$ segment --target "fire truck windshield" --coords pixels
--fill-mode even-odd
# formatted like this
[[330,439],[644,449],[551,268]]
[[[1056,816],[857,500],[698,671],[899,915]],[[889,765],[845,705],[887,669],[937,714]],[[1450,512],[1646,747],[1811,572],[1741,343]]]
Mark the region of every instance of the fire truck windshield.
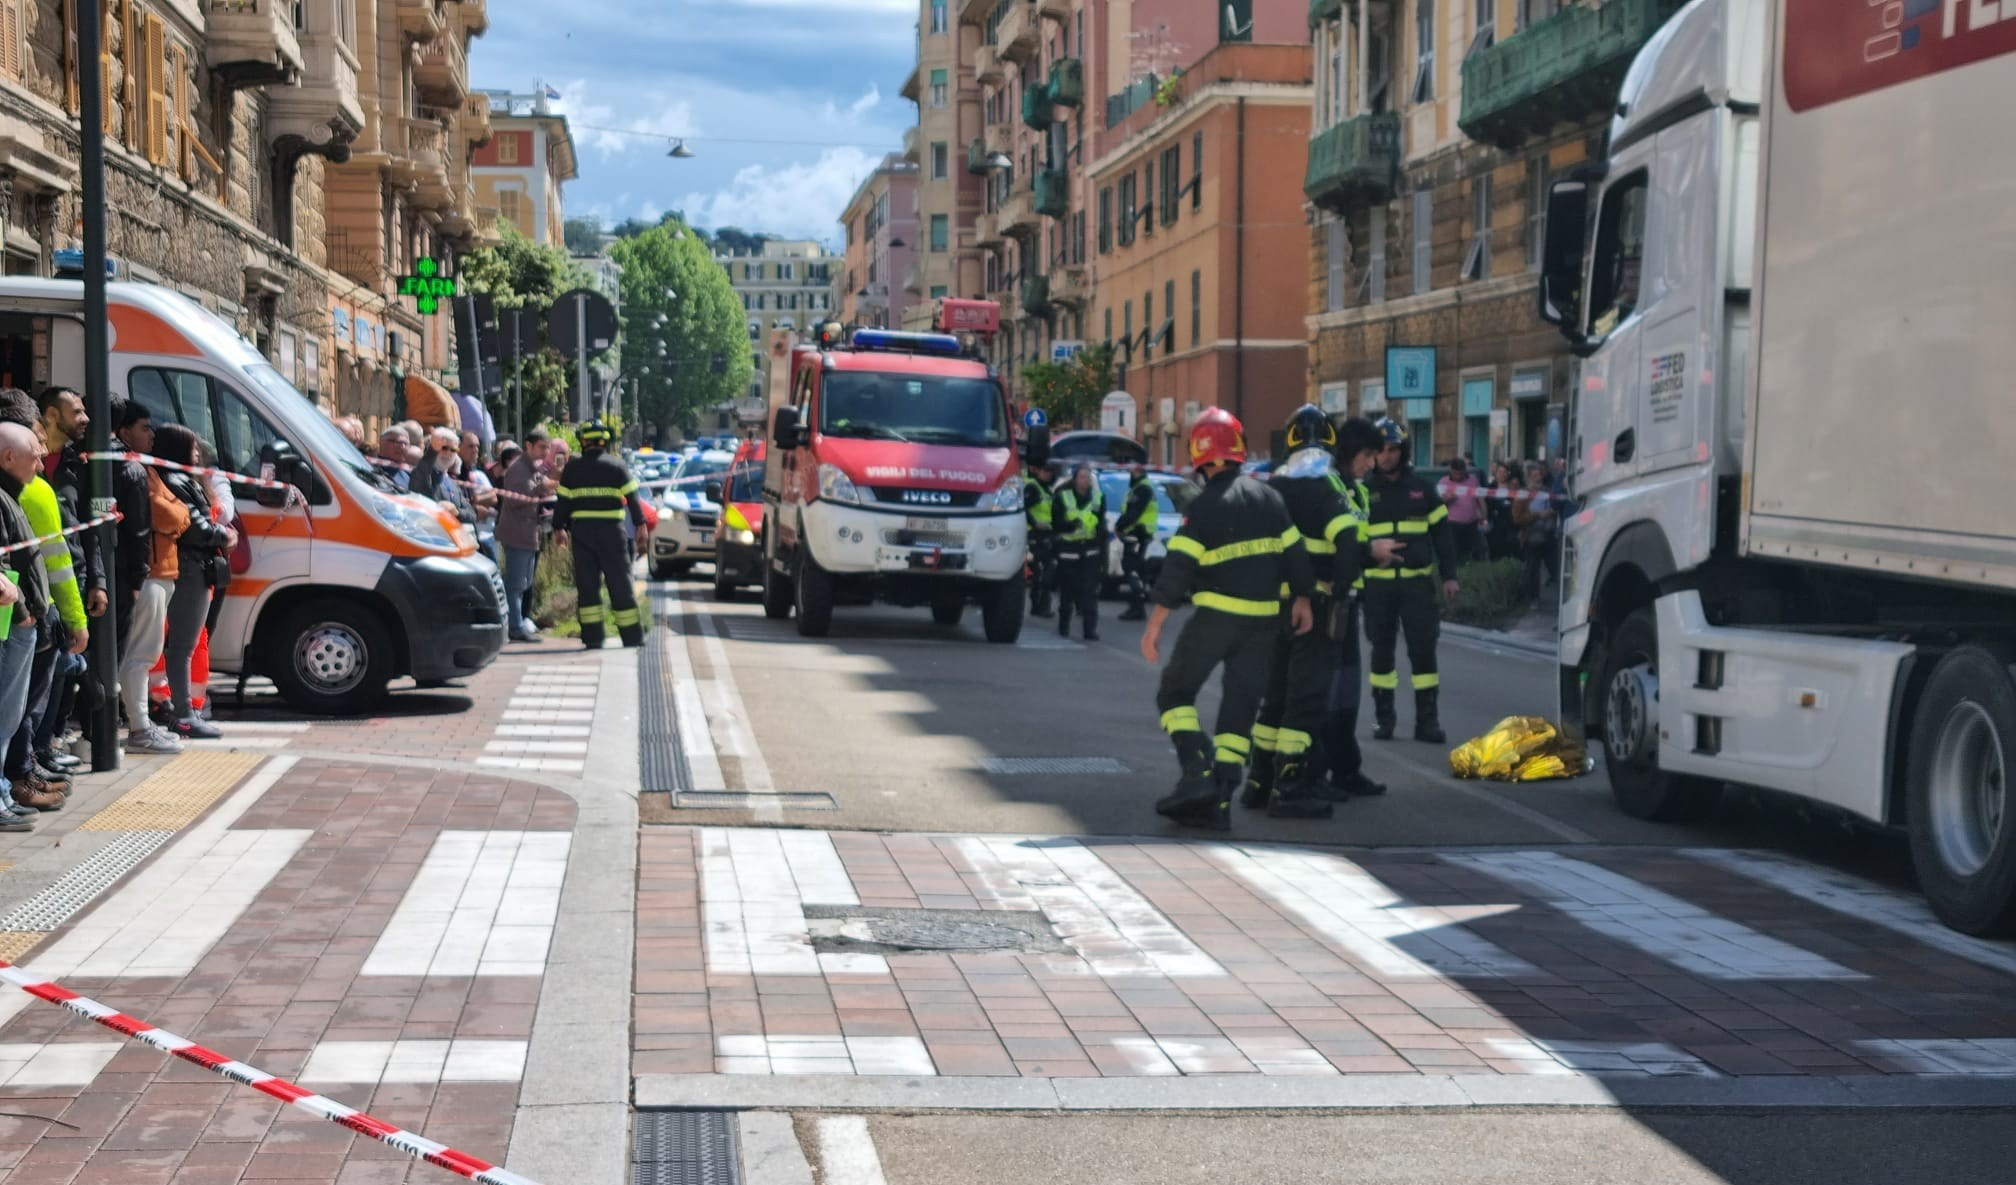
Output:
[[829,371],[824,377],[820,429],[823,434],[977,447],[1004,447],[1010,442],[999,388],[991,379],[844,371]]

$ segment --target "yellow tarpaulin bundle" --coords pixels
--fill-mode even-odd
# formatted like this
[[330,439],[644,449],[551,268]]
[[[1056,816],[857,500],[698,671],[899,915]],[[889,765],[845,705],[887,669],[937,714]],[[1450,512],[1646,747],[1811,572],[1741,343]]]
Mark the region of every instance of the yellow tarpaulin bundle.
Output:
[[1563,736],[1551,722],[1541,717],[1508,716],[1488,732],[1455,748],[1450,755],[1451,769],[1459,778],[1511,781],[1538,781],[1576,776],[1584,770],[1586,757],[1582,747]]

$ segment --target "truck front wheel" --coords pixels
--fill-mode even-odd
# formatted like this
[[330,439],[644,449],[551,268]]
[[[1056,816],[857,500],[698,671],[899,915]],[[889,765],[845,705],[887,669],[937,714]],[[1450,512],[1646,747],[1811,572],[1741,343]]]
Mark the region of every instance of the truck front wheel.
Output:
[[1659,731],[1657,626],[1653,611],[1649,607],[1633,611],[1616,629],[1594,664],[1597,676],[1595,694],[1600,720],[1596,734],[1602,738],[1613,795],[1620,809],[1634,818],[1671,822],[1698,820],[1711,812],[1720,796],[1720,782],[1662,771],[1658,764]]
[[285,647],[283,659],[270,671],[279,692],[290,704],[305,712],[326,715],[360,715],[378,706],[386,696],[394,661],[392,639],[380,620],[361,606],[340,599],[314,601],[293,610],[279,626],[278,637]]
[[819,566],[808,550],[801,547],[793,581],[798,634],[807,637],[825,637],[830,630],[835,594],[833,577]]
[[1971,644],[1954,650],[1940,661],[1925,686],[1914,715],[1907,766],[1908,828],[1914,863],[1922,889],[1940,919],[1958,931],[1985,936],[2016,931],[2016,811],[2011,811],[2009,772],[2016,763],[2016,678],[2012,678],[2011,654]]
[[985,636],[990,643],[1013,644],[1018,638],[1023,623],[1026,600],[1026,586],[1022,579],[1013,578],[994,583],[983,595],[983,623]]
[[779,569],[780,560],[773,551],[767,534],[761,560],[762,565],[761,596],[765,617],[774,620],[782,620],[789,616],[793,607],[794,592],[790,582]]

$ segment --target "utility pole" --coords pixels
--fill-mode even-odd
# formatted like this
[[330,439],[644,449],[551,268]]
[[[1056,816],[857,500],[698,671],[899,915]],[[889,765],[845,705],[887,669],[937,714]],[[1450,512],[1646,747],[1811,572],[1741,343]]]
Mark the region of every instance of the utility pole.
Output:
[[522,415],[522,365],[520,351],[520,319],[523,311],[517,307],[508,310],[511,321],[512,371],[512,420],[514,439],[523,445],[524,429]]
[[[104,458],[110,449],[109,334],[106,283],[106,207],[104,165],[104,90],[102,84],[102,5],[87,1],[76,5],[80,115],[80,176],[82,191],[84,374],[89,426],[88,447],[99,457],[90,464],[93,518],[109,513],[115,505],[112,462]],[[100,772],[119,769],[121,751],[118,726],[117,650],[119,598],[114,596],[103,620],[93,623],[89,668],[100,692],[92,724],[92,766]],[[115,530],[110,524],[96,528],[108,591],[121,587],[116,571],[117,545]]]
[[590,374],[587,326],[587,294],[578,293],[574,296],[576,328],[576,341],[577,387],[582,418],[586,419],[592,406],[592,395],[589,384]]

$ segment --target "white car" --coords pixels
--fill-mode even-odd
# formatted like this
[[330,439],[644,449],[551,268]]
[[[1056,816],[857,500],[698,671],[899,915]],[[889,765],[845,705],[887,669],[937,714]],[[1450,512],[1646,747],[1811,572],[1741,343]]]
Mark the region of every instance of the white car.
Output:
[[715,537],[719,522],[719,488],[733,459],[733,453],[711,449],[683,455],[667,484],[661,499],[658,526],[651,532],[649,557],[652,578],[667,579],[687,572],[698,562],[711,561],[715,554]]
[[[1158,513],[1155,536],[1145,551],[1144,579],[1152,584],[1165,554],[1167,542],[1180,527],[1184,510],[1200,491],[1192,481],[1177,474],[1151,471],[1147,478],[1156,486]],[[1107,469],[1099,472],[1097,476],[1105,501],[1108,542],[1102,593],[1110,594],[1120,589],[1124,581],[1122,561],[1123,547],[1117,535],[1117,525],[1131,479],[1128,471]]]

